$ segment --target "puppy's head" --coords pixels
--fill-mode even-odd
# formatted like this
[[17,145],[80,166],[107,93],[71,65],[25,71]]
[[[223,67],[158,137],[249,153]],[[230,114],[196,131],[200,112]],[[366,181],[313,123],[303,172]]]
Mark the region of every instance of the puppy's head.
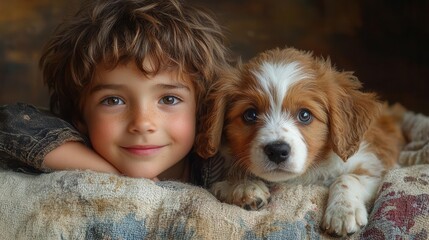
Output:
[[271,50],[258,55],[247,63],[227,72],[219,82],[213,86],[208,98],[207,113],[202,117],[200,133],[197,137],[197,153],[206,158],[217,152],[222,141],[236,166],[269,181],[283,181],[301,175],[311,166],[325,160],[328,154],[333,151],[345,161],[357,150],[364,134],[379,111],[380,105],[373,94],[360,91],[361,85],[351,73],[336,71],[327,60],[314,58],[310,53],[289,48]]

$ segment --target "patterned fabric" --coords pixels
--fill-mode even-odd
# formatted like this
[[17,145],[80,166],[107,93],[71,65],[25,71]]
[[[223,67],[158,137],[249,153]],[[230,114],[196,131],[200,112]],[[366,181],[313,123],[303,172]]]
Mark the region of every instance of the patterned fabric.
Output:
[[420,165],[407,169],[398,169],[391,171],[386,175],[380,191],[379,196],[374,205],[370,218],[369,224],[360,235],[362,239],[429,239],[429,165]]
[[[66,171],[37,175],[33,175],[1,170],[0,175],[0,217],[0,239],[294,239],[335,239],[325,235],[318,229],[327,199],[327,189],[320,186],[295,186],[282,184],[275,187],[271,202],[267,207],[259,211],[247,211],[238,207],[218,202],[211,194],[202,188],[175,182],[154,182],[144,179],[137,179],[87,171]],[[393,170],[386,175],[370,216],[369,223],[362,231],[352,235],[349,239],[412,239],[419,240],[428,239],[429,219],[429,165],[418,165],[411,167]]]

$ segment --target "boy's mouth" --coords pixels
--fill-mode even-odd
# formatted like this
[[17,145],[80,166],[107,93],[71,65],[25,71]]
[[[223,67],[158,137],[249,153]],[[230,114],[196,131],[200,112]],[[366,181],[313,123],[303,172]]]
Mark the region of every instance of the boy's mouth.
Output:
[[145,156],[147,156],[155,154],[161,150],[166,145],[136,145],[134,146],[122,147],[124,150],[134,155]]

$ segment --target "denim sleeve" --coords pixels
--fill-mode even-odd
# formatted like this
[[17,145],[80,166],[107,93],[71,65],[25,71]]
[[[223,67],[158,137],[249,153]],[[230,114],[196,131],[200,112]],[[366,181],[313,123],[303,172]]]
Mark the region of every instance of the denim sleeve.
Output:
[[0,106],[0,166],[14,169],[18,168],[27,168],[34,169],[45,172],[52,171],[43,165],[44,157],[52,150],[66,142],[71,141],[76,141],[85,142],[85,138],[69,123],[47,112],[38,109],[31,105],[20,103],[15,104]]
[[190,158],[191,164],[191,168],[190,181],[192,184],[200,186],[207,189],[210,188],[213,183],[218,182],[224,180],[226,170],[225,169],[225,159],[219,152],[214,156],[207,159],[203,159],[194,152],[191,152],[188,157]]

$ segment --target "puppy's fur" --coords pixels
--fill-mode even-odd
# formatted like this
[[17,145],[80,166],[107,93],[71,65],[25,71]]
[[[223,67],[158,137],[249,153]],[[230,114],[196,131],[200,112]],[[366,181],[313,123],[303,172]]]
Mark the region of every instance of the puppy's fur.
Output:
[[300,51],[292,48],[268,50],[246,63],[230,70],[211,90],[209,97],[208,111],[201,123],[201,134],[196,137],[200,147],[196,151],[204,158],[210,157],[220,150],[227,159],[230,164],[226,180],[214,184],[210,190],[222,201],[253,210],[259,209],[269,202],[270,193],[266,183],[288,181],[300,184],[322,184],[329,187],[329,198],[322,225],[329,234],[342,236],[353,233],[367,223],[368,212],[366,207],[370,206],[379,186],[381,178],[386,170],[396,166],[396,160],[404,142],[399,126],[400,114],[393,114],[377,100],[376,94],[361,92],[361,84],[352,73],[336,71],[328,60],[313,57],[311,53]]

